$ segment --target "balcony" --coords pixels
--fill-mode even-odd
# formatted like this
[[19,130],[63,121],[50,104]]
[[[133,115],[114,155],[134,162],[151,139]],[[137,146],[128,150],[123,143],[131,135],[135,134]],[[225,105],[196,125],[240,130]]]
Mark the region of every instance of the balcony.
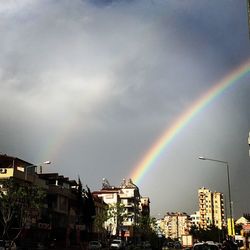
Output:
[[128,203],[126,204],[122,204],[126,207],[124,208],[130,208],[135,206],[135,204],[133,203]]
[[63,186],[50,185],[49,188],[49,193],[52,194],[61,195],[69,198],[74,200],[75,198],[76,200],[76,196],[71,192],[71,190],[61,187]]
[[12,168],[0,168],[0,176],[1,180],[3,177],[4,179],[9,178],[13,176],[14,172],[13,170],[15,169]]
[[122,224],[124,226],[131,226],[135,223],[132,221],[123,221]]

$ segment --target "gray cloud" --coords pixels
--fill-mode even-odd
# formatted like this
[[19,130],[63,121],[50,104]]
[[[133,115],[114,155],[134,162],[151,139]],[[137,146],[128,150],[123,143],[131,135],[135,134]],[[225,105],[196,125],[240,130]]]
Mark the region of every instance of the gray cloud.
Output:
[[[129,174],[147,151],[168,126],[199,97],[237,66],[249,58],[249,46],[245,4],[232,1],[175,1],[66,1],[33,1],[32,0],[0,2],[0,28],[1,38],[0,77],[1,90],[0,95],[1,114],[0,132],[1,138],[0,151],[35,163],[49,159],[54,163],[53,170],[74,178],[79,174],[92,189],[100,189],[102,177],[106,177],[112,183],[117,184]],[[198,188],[205,185],[226,192],[226,188],[223,169],[203,167],[204,163],[197,160],[199,154],[226,159],[232,163],[233,196],[239,205],[234,205],[237,215],[250,209],[244,198],[247,189],[244,181],[249,171],[247,167],[249,163],[246,140],[250,125],[249,118],[249,77],[245,77],[213,102],[197,116],[185,127],[144,178],[140,186],[143,195],[149,195],[152,201],[152,210],[154,215],[169,210],[185,210],[192,213],[196,208],[196,193]],[[166,199],[159,196],[161,190],[165,191]]]

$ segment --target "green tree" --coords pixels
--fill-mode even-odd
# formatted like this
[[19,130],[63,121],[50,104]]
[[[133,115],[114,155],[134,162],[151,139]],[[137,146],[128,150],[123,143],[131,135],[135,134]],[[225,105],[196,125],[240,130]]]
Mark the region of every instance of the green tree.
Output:
[[143,240],[149,240],[151,236],[154,232],[157,232],[157,227],[155,218],[153,218],[147,215],[143,215],[145,216],[140,216],[138,226],[138,231],[139,229]]
[[165,241],[165,236],[163,234],[162,230],[157,223],[157,219],[154,217],[150,217],[150,224],[151,228],[150,237],[149,239],[154,250],[155,249],[161,249],[164,239]]
[[108,211],[107,209],[103,209],[102,211],[96,214],[95,219],[95,225],[99,232],[103,232],[105,230],[104,225],[104,224],[108,219]]
[[200,229],[199,228],[197,225],[193,225],[190,227],[189,234],[191,234],[193,237],[195,241],[196,239],[199,240]]
[[110,204],[107,213],[107,219],[108,219],[112,218],[117,227],[116,234],[118,235],[120,231],[122,223],[128,216],[128,213],[127,215],[126,210],[124,204],[117,202],[118,203]]
[[195,239],[196,239],[199,241],[209,241],[222,242],[222,241],[224,238],[226,233],[224,229],[222,229],[222,230],[217,227],[212,225],[213,226],[210,226],[206,229],[199,228],[196,226],[192,226],[190,230],[190,234],[192,234],[194,238]]
[[141,236],[141,240],[144,241],[148,241],[151,243],[152,247],[157,248],[159,247],[159,239],[158,234],[160,229],[159,228],[157,224],[157,221],[155,217],[151,217],[148,215],[141,215],[139,219],[138,224],[136,227],[136,229],[139,233]]
[[[39,215],[39,210],[45,197],[45,192],[39,187],[35,185],[23,185],[19,183],[14,179],[10,178],[2,182],[2,187],[0,190],[0,221],[2,226],[1,239],[11,240],[12,242],[18,238],[20,234],[27,224],[28,220],[35,216],[34,214]],[[13,236],[12,227],[19,228]]]

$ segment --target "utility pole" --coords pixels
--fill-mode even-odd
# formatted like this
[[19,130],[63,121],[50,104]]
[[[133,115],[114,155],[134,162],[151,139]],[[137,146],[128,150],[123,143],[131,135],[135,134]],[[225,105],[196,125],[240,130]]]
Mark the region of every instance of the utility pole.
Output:
[[228,191],[229,205],[229,216],[230,216],[229,218],[230,228],[228,226],[228,232],[230,231],[231,236],[235,235],[234,234],[234,230],[232,214],[232,208],[231,191],[230,177],[229,168],[229,163],[227,161],[223,161],[215,159],[208,158],[200,156],[199,159],[202,160],[206,160],[222,163],[226,166],[227,174]]
[[176,216],[176,221],[177,231],[176,229],[177,236],[177,240],[179,240],[179,216],[177,215],[179,215],[177,211]]
[[248,141],[249,149],[249,158],[250,156],[250,131],[249,133]]

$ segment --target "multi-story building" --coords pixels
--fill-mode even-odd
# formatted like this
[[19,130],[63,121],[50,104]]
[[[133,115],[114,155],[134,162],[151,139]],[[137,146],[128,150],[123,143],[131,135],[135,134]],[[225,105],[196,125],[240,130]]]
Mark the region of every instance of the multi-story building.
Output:
[[[30,187],[34,185],[38,186],[41,190],[48,191],[48,187],[45,181],[41,179],[36,175],[35,176],[36,166],[28,162],[21,159],[4,154],[5,155],[0,155],[0,187],[1,191],[4,191],[7,195],[7,191],[5,185],[6,181],[10,179],[22,187]],[[35,237],[37,241],[43,240],[48,234],[48,230],[50,229],[50,225],[46,219],[39,214],[39,209],[35,209],[34,212],[28,213],[28,217],[26,219],[25,223],[21,223],[21,214],[20,217],[19,222],[15,221],[12,225],[14,229],[10,228],[10,231],[15,231],[15,234],[17,234],[17,230],[21,230],[22,227],[24,227],[25,233],[26,235],[30,235],[31,231],[31,227],[33,232],[36,231]],[[47,204],[42,204],[41,213],[47,209]],[[4,230],[1,226],[0,230]],[[10,232],[11,235],[14,232]]]
[[[47,198],[47,208],[45,211],[44,216],[46,216],[49,224],[50,224],[52,232],[54,233],[54,237],[59,241],[65,241],[66,245],[69,245],[69,236],[72,231],[76,229],[76,225],[80,224],[78,221],[78,215],[79,213],[77,205],[77,192],[71,187],[76,187],[77,185],[76,181],[72,181],[67,177],[62,176],[57,173],[45,173],[43,174],[39,174],[39,178],[45,180],[48,187]],[[77,242],[81,241],[78,237]],[[76,238],[76,236],[73,237]]]
[[212,207],[212,193],[210,190],[203,187],[198,190],[199,207],[200,215],[200,227],[204,229],[205,229],[213,224]]
[[93,194],[103,198],[104,202],[109,205],[109,209],[113,209],[113,215],[105,222],[105,226],[107,230],[112,235],[118,235],[126,237],[135,237],[137,232],[135,232],[136,225],[138,225],[139,219],[141,215],[142,207],[144,212],[148,214],[150,210],[149,207],[149,199],[143,199],[143,206],[141,203],[141,198],[139,188],[133,183],[131,179],[127,181],[124,179],[119,187],[115,187],[110,185],[106,179],[104,179],[102,189],[98,191],[93,192]]
[[205,229],[212,225],[217,227],[221,230],[225,223],[224,208],[223,194],[218,192],[212,192],[208,189],[204,187],[203,187],[198,190],[199,207],[200,219],[200,224],[199,224],[201,228]]
[[107,238],[107,231],[105,228],[105,221],[107,217],[107,214],[108,204],[105,203],[102,197],[98,197],[98,195],[93,195],[93,197],[95,208],[95,213],[96,213],[94,222],[92,228],[92,234],[94,239],[100,239],[104,241],[105,238]]
[[16,157],[9,156],[5,154],[4,155],[0,155],[0,180],[2,180],[12,178],[18,180],[23,183],[32,183],[46,189],[47,187],[45,183],[46,182],[42,180],[36,175],[35,175],[37,167],[37,166],[33,165],[33,164],[23,160]]
[[[46,198],[43,203],[41,211],[38,211],[39,215],[37,220],[32,220],[32,229],[36,238],[32,237],[36,242],[43,241],[49,235],[57,239],[57,242],[61,241],[62,246],[73,244],[80,244],[80,241],[88,240],[92,237],[108,234],[111,235],[118,235],[126,237],[136,237],[140,232],[136,231],[139,221],[141,215],[149,216],[150,210],[150,202],[148,197],[141,197],[138,187],[133,183],[131,179],[127,181],[124,179],[119,187],[110,186],[107,180],[103,179],[103,185],[102,189],[91,194],[90,190],[83,190],[80,180],[70,180],[66,177],[57,173],[42,173],[42,168],[37,174],[37,166],[18,158],[5,155],[0,155],[0,183],[10,178],[17,180],[20,184],[28,186],[35,185],[45,190]],[[105,214],[106,210],[112,213],[108,220],[102,222],[105,230],[102,230],[102,226],[96,218],[101,214]],[[42,233],[39,233],[39,229],[47,231],[41,240]],[[0,187],[3,191],[3,184]],[[38,231],[34,231],[36,227]],[[110,207],[107,210],[106,206]]]
[[219,227],[217,228],[222,229],[223,226],[225,226],[225,222],[224,207],[224,203],[223,194],[219,192],[213,192],[213,212],[214,226]]
[[[103,179],[102,188],[101,190],[92,192],[93,196],[95,196],[99,197],[107,204],[109,208],[113,207],[113,213],[115,213],[118,211],[115,211],[117,203],[118,204],[120,204],[120,198],[119,194],[121,189],[110,185],[108,181],[105,179]],[[110,235],[116,235],[117,233],[118,225],[118,221],[116,217],[117,216],[109,216],[108,220],[104,222],[104,224],[105,228]]]
[[92,233],[88,230],[91,230],[93,218],[95,214],[94,205],[90,192],[85,190],[85,193],[79,189],[79,183],[64,176],[57,173],[37,173],[37,166],[18,158],[6,155],[0,155],[0,187],[3,191],[5,180],[13,179],[21,186],[37,186],[45,192],[46,197],[43,201],[40,211],[36,211],[35,216],[27,218],[28,223],[25,224],[25,237],[22,241],[28,240],[34,242],[41,242],[48,243],[49,237],[57,238],[57,245],[68,246],[71,244],[80,244],[80,241],[86,239],[88,235]]
[[186,213],[174,212],[176,213],[171,212],[173,213],[166,213],[166,214],[163,219],[163,223],[161,223],[161,226],[164,234],[166,238],[176,239],[180,239],[182,235],[187,235],[189,231],[190,227],[190,221],[189,217]]
[[125,214],[124,218],[122,222],[122,228],[125,237],[129,237],[136,234],[135,230],[134,232],[135,227],[134,226],[138,225],[139,221],[139,218],[141,214],[140,211],[140,206],[141,196],[139,190],[139,188],[133,183],[131,179],[130,178],[127,182],[124,178],[123,181],[120,187],[120,195],[121,203],[124,207],[124,214]]
[[195,213],[190,215],[191,225],[194,226],[199,227],[200,225],[200,213],[201,212],[197,211]]
[[160,218],[156,220],[155,231],[156,231],[158,236],[162,236],[164,235],[165,237],[165,222],[163,218]]

